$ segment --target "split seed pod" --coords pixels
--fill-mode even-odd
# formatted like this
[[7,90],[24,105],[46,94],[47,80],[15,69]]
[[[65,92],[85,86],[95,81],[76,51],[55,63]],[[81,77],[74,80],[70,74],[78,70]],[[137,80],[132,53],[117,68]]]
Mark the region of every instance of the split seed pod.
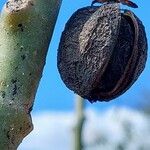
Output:
[[63,32],[61,38],[58,50],[58,60],[57,65],[62,79],[68,88],[72,90],[83,98],[87,99],[91,102],[100,101],[108,101],[117,97],[124,93],[137,79],[143,70],[144,69],[147,57],[147,41],[144,27],[141,21],[137,18],[133,12],[126,10],[121,12],[119,5],[115,3],[113,4],[109,4],[103,5],[99,7],[87,7],[80,9],[74,13],[67,23]]

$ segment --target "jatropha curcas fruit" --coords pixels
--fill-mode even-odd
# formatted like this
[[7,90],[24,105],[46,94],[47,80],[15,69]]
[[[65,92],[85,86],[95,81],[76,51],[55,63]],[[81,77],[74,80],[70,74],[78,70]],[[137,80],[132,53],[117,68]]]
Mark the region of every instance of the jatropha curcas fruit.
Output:
[[62,34],[58,50],[58,54],[57,63],[59,72],[62,79],[67,87],[82,97],[89,100],[90,102],[101,101],[109,101],[119,96],[131,87],[131,86],[137,79],[143,70],[144,69],[147,57],[147,42],[146,35],[144,27],[138,17],[132,12],[128,10],[120,10],[120,5],[117,3],[112,3],[110,4],[105,4],[99,7],[95,6],[82,8],[76,11],[69,20],[66,24],[65,28]]

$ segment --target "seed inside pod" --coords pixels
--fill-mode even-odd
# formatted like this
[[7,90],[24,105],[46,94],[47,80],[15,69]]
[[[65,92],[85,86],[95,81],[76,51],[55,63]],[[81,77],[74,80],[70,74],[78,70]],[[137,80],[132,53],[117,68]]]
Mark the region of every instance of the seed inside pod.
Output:
[[108,101],[115,98],[119,96],[127,90],[137,79],[143,70],[145,66],[147,55],[147,41],[144,27],[141,22],[131,11],[127,11],[121,12],[118,4],[107,4],[100,7],[87,7],[80,9],[72,15],[72,16],[66,24],[65,29],[62,34],[58,50],[58,69],[60,73],[62,79],[68,88],[72,90],[83,98],[87,99],[91,102],[100,101]]

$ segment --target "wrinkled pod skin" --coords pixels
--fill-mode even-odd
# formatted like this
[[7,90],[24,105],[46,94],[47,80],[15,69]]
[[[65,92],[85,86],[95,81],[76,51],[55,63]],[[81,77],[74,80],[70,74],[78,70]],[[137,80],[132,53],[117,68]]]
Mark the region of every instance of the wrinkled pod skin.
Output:
[[144,69],[147,57],[147,41],[144,27],[141,22],[131,11],[125,10],[122,13],[118,4],[107,4],[99,7],[87,7],[77,10],[72,16],[66,24],[65,28],[62,34],[58,50],[57,64],[60,75],[66,86],[82,97],[89,100],[90,102],[101,101],[109,101],[119,96],[131,87],[131,86],[137,79],[143,70]]

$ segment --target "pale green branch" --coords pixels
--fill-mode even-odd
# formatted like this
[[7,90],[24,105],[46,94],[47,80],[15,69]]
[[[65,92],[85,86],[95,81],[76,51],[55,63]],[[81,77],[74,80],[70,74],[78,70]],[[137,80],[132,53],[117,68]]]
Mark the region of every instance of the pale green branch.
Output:
[[60,5],[60,0],[22,0],[18,1],[14,0],[9,0],[3,8],[0,18],[0,150],[15,150],[21,142],[26,135],[32,130],[32,123],[31,119],[30,114],[35,96],[42,73],[45,62],[47,52],[49,44],[52,34],[59,9]]

